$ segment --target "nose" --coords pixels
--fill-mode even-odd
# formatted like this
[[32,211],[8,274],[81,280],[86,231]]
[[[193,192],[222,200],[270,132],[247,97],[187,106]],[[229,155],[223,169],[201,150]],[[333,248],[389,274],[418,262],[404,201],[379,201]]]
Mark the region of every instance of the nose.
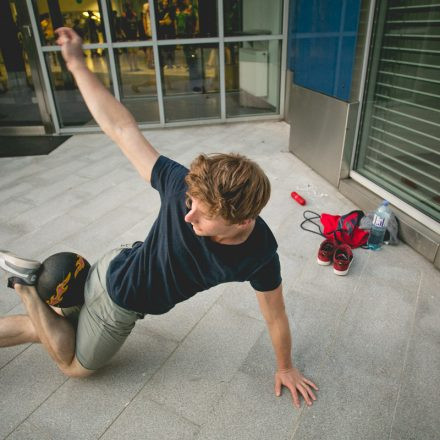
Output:
[[190,223],[194,223],[195,219],[194,210],[192,209],[186,214],[185,218],[184,218],[186,222]]

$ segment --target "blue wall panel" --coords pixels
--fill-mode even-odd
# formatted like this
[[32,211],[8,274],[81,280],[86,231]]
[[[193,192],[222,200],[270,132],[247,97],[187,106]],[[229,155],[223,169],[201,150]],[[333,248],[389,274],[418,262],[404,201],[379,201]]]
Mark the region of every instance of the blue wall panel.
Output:
[[294,71],[294,83],[307,88],[344,100],[348,100],[350,96],[350,89],[355,52],[361,0],[291,0],[289,23],[289,68]]

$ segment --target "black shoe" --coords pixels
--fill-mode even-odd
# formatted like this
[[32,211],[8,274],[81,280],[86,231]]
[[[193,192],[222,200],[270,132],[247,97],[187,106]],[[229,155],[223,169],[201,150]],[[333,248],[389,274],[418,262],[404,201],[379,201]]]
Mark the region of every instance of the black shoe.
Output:
[[0,268],[6,271],[10,276],[8,279],[8,287],[13,287],[15,283],[26,285],[35,285],[37,281],[39,271],[41,267],[41,263],[35,260],[32,260],[19,257],[8,251],[0,250]]

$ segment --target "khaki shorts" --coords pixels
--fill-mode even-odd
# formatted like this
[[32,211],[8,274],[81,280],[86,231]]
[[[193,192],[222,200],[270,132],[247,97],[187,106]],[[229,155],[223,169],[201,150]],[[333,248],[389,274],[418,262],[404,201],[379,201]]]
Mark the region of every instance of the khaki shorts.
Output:
[[84,292],[85,302],[82,307],[74,307],[61,309],[64,315],[76,328],[76,357],[84,368],[95,370],[106,364],[118,351],[132,330],[137,319],[143,318],[143,315],[123,308],[113,302],[107,292],[106,283],[106,273],[111,260],[122,250],[120,248],[111,251],[106,254],[91,267],[86,283]]

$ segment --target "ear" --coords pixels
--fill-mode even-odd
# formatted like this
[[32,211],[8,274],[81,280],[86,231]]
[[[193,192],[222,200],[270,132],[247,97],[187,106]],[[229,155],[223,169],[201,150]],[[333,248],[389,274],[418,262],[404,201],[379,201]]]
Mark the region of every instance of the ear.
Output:
[[245,220],[244,220],[238,224],[240,226],[244,228],[245,228],[251,225],[254,221],[253,219],[247,219]]

